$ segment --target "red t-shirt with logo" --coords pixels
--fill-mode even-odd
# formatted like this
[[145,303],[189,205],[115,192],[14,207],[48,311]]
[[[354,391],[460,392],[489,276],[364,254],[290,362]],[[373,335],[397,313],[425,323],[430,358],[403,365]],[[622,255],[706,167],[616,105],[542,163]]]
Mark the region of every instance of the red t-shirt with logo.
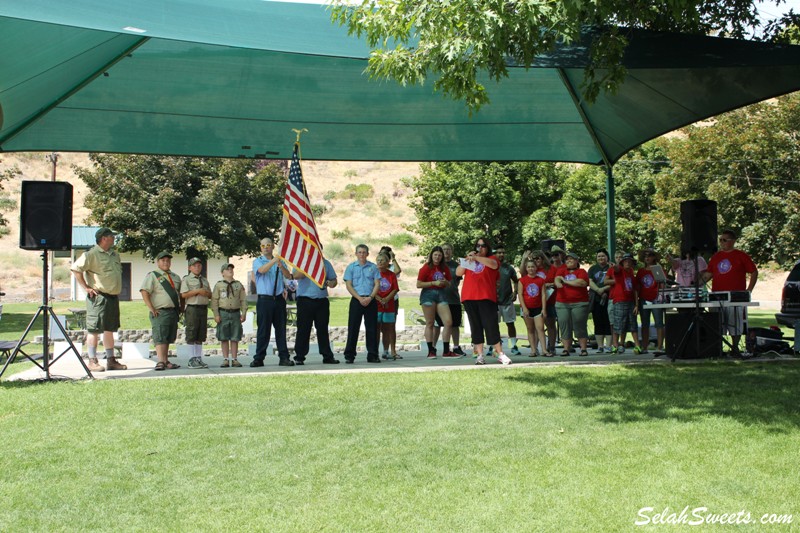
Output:
[[536,274],[533,277],[526,275],[519,279],[523,289],[522,288],[523,299],[526,307],[530,310],[540,308],[542,307],[542,294],[545,290],[545,278]]
[[[499,275],[499,270],[490,268],[482,263],[478,263],[475,272],[467,269],[465,274],[461,292],[462,301],[466,301],[489,300],[493,302],[497,302],[497,283]],[[497,260],[495,256],[489,256],[487,259]]]
[[556,302],[565,303],[569,304],[574,303],[588,302],[588,291],[589,279],[588,274],[584,269],[580,268],[570,270],[563,264],[555,273],[555,277],[560,276],[567,281],[573,281],[580,278],[586,282],[586,286],[582,287],[576,287],[565,283],[562,287],[556,289]]
[[740,250],[732,250],[728,252],[720,251],[713,255],[708,264],[708,272],[712,273],[712,291],[733,291],[746,290],[747,286],[746,274],[754,272],[758,269],[748,254]]
[[636,278],[632,269],[626,269],[616,266],[608,270],[606,274],[606,279],[611,279],[616,281],[609,292],[609,296],[614,303],[621,302],[631,302],[635,301],[634,294],[636,287]]
[[[384,271],[379,271],[381,276],[379,283],[379,288],[377,295],[384,298],[390,294],[393,290],[399,290],[397,278],[393,272],[388,270]],[[384,305],[380,302],[378,302],[378,312],[385,312],[392,313],[396,312],[396,300],[392,299]]]
[[[452,277],[449,268],[443,263],[439,265],[430,265],[426,262],[419,271],[417,281],[430,282],[444,280],[451,281]],[[426,290],[431,289],[444,290],[448,285],[436,286],[425,287]]]
[[636,277],[639,295],[639,298],[643,300],[652,302],[657,299],[659,290],[658,285],[651,271],[646,268],[642,268],[637,271]]

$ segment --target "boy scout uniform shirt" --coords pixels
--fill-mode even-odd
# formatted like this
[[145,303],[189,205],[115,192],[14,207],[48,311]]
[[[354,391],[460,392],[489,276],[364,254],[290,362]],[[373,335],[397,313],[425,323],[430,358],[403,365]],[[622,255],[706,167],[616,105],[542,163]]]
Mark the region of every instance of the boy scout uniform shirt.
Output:
[[[186,275],[181,282],[181,293],[186,293],[194,290],[201,289],[211,290],[208,280],[202,276],[196,276],[191,273]],[[185,298],[186,305],[209,305],[209,298],[205,296],[196,295],[189,298]]]
[[176,293],[180,295],[181,280],[179,276],[171,271],[164,271],[156,269],[147,273],[144,279],[140,290],[144,290],[150,294],[151,302],[156,309],[171,308],[175,307],[174,302],[163,287],[155,274],[169,276],[167,279],[171,279],[174,285]]
[[95,245],[81,256],[71,267],[72,271],[82,273],[88,286],[102,293],[110,295],[119,295],[122,288],[122,271],[120,258],[116,251],[111,249],[104,251],[99,245]]
[[219,310],[221,309],[241,311],[242,314],[246,314],[247,310],[246,293],[242,284],[238,281],[234,280],[229,284],[224,280],[220,280],[215,285],[212,293],[211,306],[213,312],[215,316],[219,316]]

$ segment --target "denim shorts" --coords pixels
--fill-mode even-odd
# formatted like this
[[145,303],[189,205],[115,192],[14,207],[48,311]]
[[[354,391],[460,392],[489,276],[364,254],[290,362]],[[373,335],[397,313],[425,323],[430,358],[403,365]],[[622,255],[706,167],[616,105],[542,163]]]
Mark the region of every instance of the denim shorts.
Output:
[[446,304],[446,301],[444,297],[444,291],[440,289],[430,289],[426,288],[421,291],[420,298],[420,304],[423,306],[429,306],[433,305]]

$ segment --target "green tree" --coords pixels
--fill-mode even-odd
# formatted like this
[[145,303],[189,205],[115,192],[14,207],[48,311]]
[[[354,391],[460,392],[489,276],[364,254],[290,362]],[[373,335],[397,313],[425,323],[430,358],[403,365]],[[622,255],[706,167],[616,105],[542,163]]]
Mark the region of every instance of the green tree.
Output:
[[283,171],[278,165],[254,160],[93,154],[89,156],[95,167],[91,169],[75,167],[76,173],[90,188],[84,204],[91,210],[89,221],[113,228],[124,236],[119,245],[122,251],[142,251],[151,259],[162,250],[185,251],[191,254],[198,253],[207,257],[256,254],[260,237],[275,234],[280,225],[285,181]]
[[17,166],[11,167],[0,170],[0,236],[9,234],[9,231],[7,227],[9,221],[1,214],[16,207],[17,203],[7,195],[4,189],[4,182],[18,179],[22,173]]
[[684,128],[682,136],[662,142],[672,164],[672,171],[656,196],[656,206],[666,214],[678,217],[680,200],[706,198],[718,201],[718,229],[731,228],[741,233],[737,245],[749,253],[758,264],[773,261],[787,267],[797,258],[800,247],[800,216],[796,207],[800,204],[800,182],[797,177],[797,155],[800,151],[800,93],[794,93],[769,102],[759,103],[719,116],[713,124]]
[[[738,38],[744,37],[760,22],[755,0],[674,0],[667,2],[605,0],[589,2],[573,0],[548,1],[528,0],[366,0],[354,4],[348,0],[331,0],[333,21],[346,26],[351,34],[364,35],[372,50],[367,71],[374,77],[394,80],[402,84],[422,84],[429,76],[434,78],[434,88],[457,100],[463,100],[472,112],[490,101],[482,79],[483,74],[496,82],[507,76],[509,65],[530,68],[537,56],[550,52],[560,43],[570,43],[579,39],[583,30],[591,26],[594,30],[589,50],[591,61],[585,70],[584,94],[591,102],[601,90],[613,92],[626,76],[621,61],[627,42],[624,28],[641,28],[699,34],[723,33]],[[779,34],[779,25],[789,23],[782,19],[772,33]]]
[[405,179],[403,183],[413,189],[409,204],[415,212],[417,220],[407,228],[422,236],[419,254],[426,255],[433,246],[448,242],[453,244],[456,254],[464,254],[479,236],[487,236],[493,244],[504,243],[511,259],[520,252],[524,244],[548,236],[551,228],[552,206],[561,195],[560,174],[553,163],[450,163],[422,164],[420,176]]

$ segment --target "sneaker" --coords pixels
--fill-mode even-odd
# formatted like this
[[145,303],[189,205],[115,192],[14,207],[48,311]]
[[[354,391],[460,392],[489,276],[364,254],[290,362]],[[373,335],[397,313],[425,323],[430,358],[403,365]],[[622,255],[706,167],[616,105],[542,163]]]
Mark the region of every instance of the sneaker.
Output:
[[432,359],[437,357],[436,351],[429,351],[428,355],[427,356],[428,359]]
[[497,357],[501,363],[502,364],[506,366],[513,364],[511,360],[506,354],[502,353],[498,353]]
[[606,352],[604,351],[606,351],[604,347],[598,347],[596,351],[596,353],[601,354]]
[[518,347],[516,345],[512,347],[511,351],[511,355],[517,356],[522,354],[521,353]]
[[477,358],[476,365],[484,365],[486,364],[485,359],[483,355],[477,355]]
[[617,350],[616,354],[624,354],[625,350],[624,346],[620,346]]
[[242,367],[242,364],[237,360],[239,359],[233,359],[231,362],[231,367]]
[[454,353],[461,357],[462,357],[466,356],[465,352],[462,350],[460,346],[456,347],[451,351]]
[[487,357],[491,357],[494,356],[493,347],[489,347],[487,350],[486,355]]
[[228,359],[225,359],[221,365],[220,364],[220,368],[229,368],[230,366]]
[[609,353],[613,355],[616,355],[618,352],[618,348],[616,347],[612,347],[609,349]]
[[451,351],[447,352],[446,352],[441,356],[444,358],[457,358],[461,357],[457,354]]
[[643,351],[639,346],[635,346],[633,350],[634,353],[638,355],[643,353]]
[[189,367],[187,368],[198,369],[202,369],[209,368],[207,367],[209,366],[202,362],[202,360],[198,357],[192,357],[189,361],[187,366]]

